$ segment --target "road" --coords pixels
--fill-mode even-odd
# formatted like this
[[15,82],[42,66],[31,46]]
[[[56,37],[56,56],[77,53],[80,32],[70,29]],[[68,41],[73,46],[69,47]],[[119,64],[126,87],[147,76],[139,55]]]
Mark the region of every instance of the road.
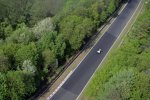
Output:
[[[128,22],[138,6],[140,2],[140,0],[129,0],[129,1],[127,5],[124,9],[118,16],[116,19],[109,28],[106,32],[96,44],[88,54],[79,65],[71,75],[59,89],[51,98],[49,98],[47,99],[54,100],[76,100],[77,98],[80,94],[83,89],[86,85],[89,80],[94,73],[97,68],[104,58],[108,52],[109,50],[117,39]],[[101,48],[104,51],[100,54],[99,55],[96,51]]]

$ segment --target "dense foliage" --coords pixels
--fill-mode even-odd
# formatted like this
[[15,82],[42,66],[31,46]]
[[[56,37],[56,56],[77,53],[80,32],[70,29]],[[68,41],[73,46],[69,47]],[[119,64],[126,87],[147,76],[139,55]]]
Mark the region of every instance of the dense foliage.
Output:
[[122,0],[0,0],[0,99],[19,100],[28,97],[38,89],[41,83],[41,81],[47,78],[48,75],[52,77],[57,69],[65,63],[67,59],[73,55],[76,52],[81,49],[82,45],[85,44],[86,40],[94,33],[99,26],[103,24],[106,20],[116,9],[121,1]]
[[148,0],[147,0],[147,4],[145,4],[145,6],[140,15],[125,39],[120,47],[117,49],[111,54],[106,62],[102,68],[98,70],[98,71],[89,85],[85,93],[85,99],[87,96],[87,100],[138,100],[148,100],[150,97],[150,46],[150,1]]

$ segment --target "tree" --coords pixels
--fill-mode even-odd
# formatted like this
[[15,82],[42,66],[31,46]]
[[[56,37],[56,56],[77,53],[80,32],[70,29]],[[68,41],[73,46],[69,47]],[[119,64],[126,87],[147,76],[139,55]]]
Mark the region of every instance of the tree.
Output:
[[150,66],[150,50],[148,50],[144,51],[141,55],[139,55],[137,63],[136,61],[137,65],[136,67],[137,67],[139,71],[144,71],[149,69],[150,68],[149,64]]
[[64,33],[65,39],[69,39],[70,37],[74,32],[74,27],[82,22],[83,18],[75,15],[70,15],[72,16],[68,16],[61,21],[59,25],[60,29],[60,31],[63,35]]
[[[34,0],[30,1],[32,0],[10,0],[12,1],[6,0],[1,0],[0,7],[2,7],[2,9],[0,11],[1,12],[3,13],[3,17],[2,15],[1,18],[8,18],[9,20],[13,25],[16,24],[17,21],[20,20],[21,17],[24,17],[23,22],[25,22],[25,20],[27,12],[31,5],[31,2]],[[22,5],[23,4],[25,5]]]
[[8,57],[4,55],[3,51],[0,51],[0,72],[8,72],[6,71],[10,70],[11,67]]
[[74,16],[75,15],[80,16],[86,18],[86,17],[90,18],[91,14],[90,16],[90,12],[89,9],[82,6],[80,7],[78,7],[72,12]]
[[7,98],[8,96],[8,89],[6,75],[4,73],[3,75],[0,71],[0,92],[1,96],[0,94],[0,100],[9,99]]
[[101,3],[97,2],[93,4],[92,4],[90,9],[88,10],[90,10],[90,14],[92,19],[94,21],[94,25],[95,24],[98,26],[100,18],[99,5],[102,3],[100,2]]
[[21,71],[10,71],[6,74],[7,80],[7,85],[8,89],[7,93],[8,92],[7,96],[11,99],[14,100],[18,100],[22,99],[26,96],[28,96],[32,93],[35,92],[35,88],[36,89],[34,77],[29,74],[30,73],[25,73]]
[[146,100],[148,98],[150,98],[150,92],[149,94],[150,90],[150,83],[149,85],[150,78],[149,74],[143,73],[137,73],[136,78],[133,85],[132,89],[131,98],[133,98],[137,100],[139,99]]
[[75,15],[70,15],[72,16],[69,16],[63,19],[61,23],[60,24],[60,31],[63,35],[64,33],[65,40],[69,41],[70,44],[72,49],[74,50],[78,50],[81,46],[84,41],[85,37],[88,36],[86,37],[90,36],[91,33],[93,29],[93,25],[94,27],[92,20],[91,20],[87,18],[80,17]]
[[56,56],[55,55],[51,50],[47,49],[42,52],[42,56],[44,61],[44,72],[46,73],[52,71],[56,65]]
[[11,34],[12,34],[13,29],[12,28],[12,27],[9,22],[7,18],[6,18],[1,22],[0,20],[0,37],[1,39],[5,39],[7,37]]
[[9,25],[4,29],[5,37],[5,38],[9,37],[13,32],[13,29],[11,25]]
[[32,28],[32,32],[34,33],[34,36],[37,40],[41,38],[44,34],[42,33],[47,33],[53,31],[54,29],[54,28],[51,18],[47,18],[39,22]]
[[101,92],[97,98],[101,99],[114,100],[126,99],[130,99],[131,97],[133,86],[133,84],[136,78],[137,72],[134,72],[133,69],[122,69],[124,70],[120,70],[117,74],[113,75],[113,77],[112,77],[104,84],[104,88],[100,89],[102,91],[98,91]]
[[35,66],[37,63],[37,61],[38,57],[36,45],[33,43],[28,44],[30,45],[22,45],[18,50],[15,55],[16,62],[16,66],[21,66],[25,60],[30,60]]
[[39,1],[34,1],[32,7],[30,7],[29,11],[28,11],[31,16],[31,23],[33,23],[38,22],[36,21],[43,19],[41,18],[51,17],[50,9],[49,5],[50,7],[50,1],[52,0],[42,0],[44,1],[37,0]]
[[24,97],[25,93],[25,85],[23,81],[24,80],[23,75],[21,72],[19,72],[15,71],[17,72],[11,71],[7,73],[6,78],[7,76],[7,80],[8,92],[7,90],[8,94],[7,95],[9,98],[15,100],[13,99],[17,100],[22,99],[20,98]]
[[19,47],[19,45],[14,43],[8,42],[1,46],[1,48],[2,48],[5,55],[8,56],[10,62],[13,63],[14,61],[14,56],[16,53]]
[[43,33],[43,37],[42,35],[41,39],[39,39],[38,43],[39,51],[41,52],[46,49],[50,49],[53,50],[55,42],[55,40],[57,36],[57,32],[46,32],[48,33]]
[[30,73],[34,75],[35,75],[36,71],[37,73],[37,68],[34,66],[30,60],[25,60],[22,65],[22,68],[21,69],[25,72]]
[[20,24],[19,24],[17,28],[9,38],[7,38],[8,43],[9,42],[20,43],[27,44],[32,41],[34,40],[33,34],[29,29],[24,23]]
[[65,54],[66,45],[65,40],[63,34],[59,34],[56,39],[55,42],[55,48],[53,49],[53,53],[54,51],[58,59],[60,59],[64,58]]
[[81,31],[80,33],[83,34],[85,34],[85,37],[83,38],[90,37],[92,35],[95,30],[96,25],[94,23],[90,18],[85,18],[79,27],[82,26]]
[[117,1],[113,0],[109,0],[109,3],[107,7],[107,11],[108,15],[109,15],[114,12],[116,8],[115,3]]

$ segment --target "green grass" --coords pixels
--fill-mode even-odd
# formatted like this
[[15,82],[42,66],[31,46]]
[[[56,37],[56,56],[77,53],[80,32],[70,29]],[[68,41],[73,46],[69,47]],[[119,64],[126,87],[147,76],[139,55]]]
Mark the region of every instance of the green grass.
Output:
[[82,99],[91,100],[122,100],[126,99],[137,100],[148,100],[149,97],[150,99],[150,83],[149,85],[150,77],[150,48],[150,6],[150,0],[145,0],[148,2],[144,7],[138,18],[131,29],[128,34],[125,38],[121,46],[117,49],[112,52],[107,59],[107,61],[103,65],[96,73],[91,81],[83,94]]

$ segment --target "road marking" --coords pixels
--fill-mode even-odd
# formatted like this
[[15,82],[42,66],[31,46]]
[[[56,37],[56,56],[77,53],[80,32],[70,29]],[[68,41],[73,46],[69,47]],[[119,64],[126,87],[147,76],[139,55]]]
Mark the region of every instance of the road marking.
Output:
[[48,98],[47,96],[47,100],[50,100],[54,94],[58,91],[67,80],[71,75],[73,72],[74,71],[70,71],[70,72],[62,82],[54,91]]
[[135,13],[139,7],[140,3],[141,5],[142,0],[140,0],[140,1],[135,11],[125,26],[119,35],[116,40],[111,47],[101,62],[91,77],[83,89],[79,95],[76,100],[78,100],[81,95],[89,83],[91,81],[95,74],[94,73],[98,70],[100,65],[103,63],[110,51],[113,47],[117,41],[120,37],[122,33],[125,29],[135,14]]
[[[100,36],[100,37],[93,46],[88,52],[85,56],[77,66],[76,68],[72,70],[62,82],[54,91],[48,98],[47,96],[47,100],[50,100],[61,87],[67,80],[72,74],[79,66],[82,62],[87,56],[90,52],[95,46],[99,41],[101,38],[110,27],[116,20],[117,18],[118,17],[114,18],[108,28],[106,28],[106,30],[102,36]],[[122,10],[121,8],[121,12],[120,10],[118,14],[120,14],[124,9],[127,5],[126,3],[125,5]],[[106,24],[106,26],[107,26],[107,25]],[[95,72],[94,71],[94,73],[95,73]]]

